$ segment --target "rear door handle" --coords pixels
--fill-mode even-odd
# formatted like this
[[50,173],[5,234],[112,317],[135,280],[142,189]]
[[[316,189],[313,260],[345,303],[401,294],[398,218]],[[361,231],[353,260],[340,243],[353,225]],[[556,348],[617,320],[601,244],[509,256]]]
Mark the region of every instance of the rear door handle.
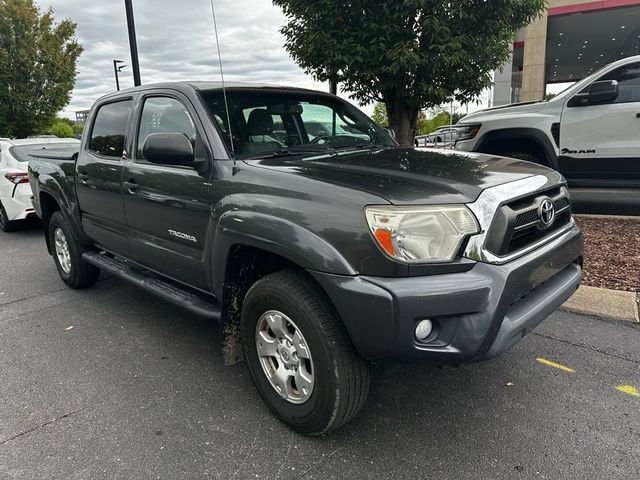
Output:
[[86,183],[89,178],[89,176],[85,173],[77,173],[77,177],[83,184]]
[[636,118],[639,118],[640,120],[640,112],[636,113]]
[[125,188],[130,192],[128,193],[134,193],[138,190],[139,186],[135,181],[135,180],[132,179],[131,181],[125,182],[124,183]]

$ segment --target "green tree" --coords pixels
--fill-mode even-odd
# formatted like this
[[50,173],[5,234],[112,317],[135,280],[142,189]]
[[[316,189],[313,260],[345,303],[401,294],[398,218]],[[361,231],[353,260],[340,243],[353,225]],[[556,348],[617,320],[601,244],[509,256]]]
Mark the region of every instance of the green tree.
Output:
[[495,0],[487,1],[449,0],[386,0],[382,1],[354,0],[347,2],[335,0],[273,0],[274,4],[281,7],[288,20],[282,31],[285,37],[285,47],[299,65],[319,81],[337,81],[361,103],[384,102],[389,115],[389,123],[396,133],[397,140],[403,145],[412,145],[420,110],[457,100],[462,103],[474,98],[492,83],[492,72],[508,59],[515,33],[536,18],[546,6],[546,0]]
[[376,102],[372,115],[372,119],[379,125],[386,128],[388,127],[388,121],[386,108],[384,104],[380,102]]
[[[56,117],[50,127],[43,132],[60,136],[55,133],[51,130],[58,124],[61,123],[67,126],[71,129],[71,134],[66,136],[81,135],[83,131],[84,127],[82,124],[65,117]],[[65,129],[65,133],[66,132],[70,131]],[[57,129],[62,128],[60,127],[56,127]]]
[[454,125],[458,123],[465,115],[462,113],[455,113],[451,116],[450,112],[446,110],[440,109],[432,109],[428,111],[429,117],[426,122],[426,133],[430,133],[442,126],[447,125]]
[[56,113],[68,104],[75,81],[77,60],[83,49],[75,37],[76,24],[67,18],[56,24],[52,8],[42,13],[33,0],[0,0],[0,133],[9,136],[24,137],[45,130],[52,124]]
[[58,137],[63,138],[68,138],[74,136],[74,132],[72,127],[68,123],[61,121],[57,121],[49,128],[48,133],[49,133]]
[[[378,124],[386,128],[388,128],[389,123],[385,103],[377,102],[374,107],[372,115],[372,119]],[[416,135],[428,133],[428,121],[424,111],[419,111],[418,118],[416,126]]]

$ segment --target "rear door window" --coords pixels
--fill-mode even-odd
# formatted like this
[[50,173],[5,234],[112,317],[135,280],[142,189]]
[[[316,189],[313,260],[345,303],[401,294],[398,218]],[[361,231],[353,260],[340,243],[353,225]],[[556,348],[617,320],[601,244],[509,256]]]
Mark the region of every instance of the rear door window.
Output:
[[91,133],[91,137],[89,143],[89,151],[106,157],[121,158],[125,150],[125,136],[130,113],[132,108],[132,100],[124,100],[122,101],[106,104],[100,107],[96,115]]

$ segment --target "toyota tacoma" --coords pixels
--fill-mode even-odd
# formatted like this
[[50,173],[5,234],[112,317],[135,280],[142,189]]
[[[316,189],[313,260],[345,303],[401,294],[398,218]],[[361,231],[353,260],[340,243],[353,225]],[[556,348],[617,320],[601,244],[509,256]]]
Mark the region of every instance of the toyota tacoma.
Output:
[[[303,89],[242,84],[174,83],[139,87],[102,97],[91,109],[79,149],[33,154],[29,169],[34,205],[46,231],[46,244],[61,277],[71,289],[92,286],[102,269],[201,316],[220,321],[223,337],[221,348],[226,364],[244,358],[259,393],[274,414],[297,431],[312,435],[327,433],[351,419],[364,404],[369,387],[368,361],[418,361],[438,365],[452,365],[489,359],[507,350],[569,298],[581,282],[583,239],[573,219],[565,179],[554,170],[525,161],[477,153],[429,152],[400,148],[386,131],[349,103],[329,94]],[[330,124],[324,133],[309,133],[308,125]]]

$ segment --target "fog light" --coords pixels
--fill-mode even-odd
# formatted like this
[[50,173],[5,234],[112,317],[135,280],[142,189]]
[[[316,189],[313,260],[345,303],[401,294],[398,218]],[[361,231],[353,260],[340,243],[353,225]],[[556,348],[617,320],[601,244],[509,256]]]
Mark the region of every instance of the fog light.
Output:
[[415,335],[418,340],[423,341],[427,339],[431,334],[433,330],[433,324],[431,320],[427,319],[428,320],[423,320],[419,322],[417,326],[415,331]]

